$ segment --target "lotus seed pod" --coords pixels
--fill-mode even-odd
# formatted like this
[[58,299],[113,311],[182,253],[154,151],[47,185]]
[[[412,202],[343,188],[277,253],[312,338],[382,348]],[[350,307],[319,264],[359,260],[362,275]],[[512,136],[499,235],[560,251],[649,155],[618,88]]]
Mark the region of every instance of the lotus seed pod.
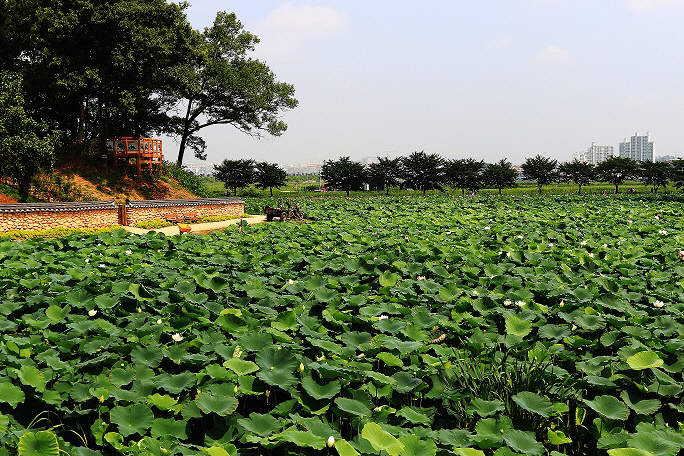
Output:
[[330,448],[334,447],[335,441],[334,436],[329,436],[327,440],[327,446]]

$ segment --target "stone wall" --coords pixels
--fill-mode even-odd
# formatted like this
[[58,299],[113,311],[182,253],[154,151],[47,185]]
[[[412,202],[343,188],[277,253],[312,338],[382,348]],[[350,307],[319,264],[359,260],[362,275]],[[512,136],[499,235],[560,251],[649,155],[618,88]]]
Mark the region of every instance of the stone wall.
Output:
[[210,198],[208,199],[178,200],[158,200],[128,201],[124,207],[119,206],[113,201],[80,202],[70,203],[34,203],[0,204],[0,231],[19,230],[35,230],[59,227],[80,228],[98,228],[121,224],[133,225],[139,222],[165,218],[166,214],[178,214],[195,213],[197,217],[243,215],[245,202],[237,198]]
[[119,224],[118,207],[113,200],[81,203],[58,203],[0,204],[0,231],[19,230],[36,230],[63,227],[77,228],[81,229],[106,227]]

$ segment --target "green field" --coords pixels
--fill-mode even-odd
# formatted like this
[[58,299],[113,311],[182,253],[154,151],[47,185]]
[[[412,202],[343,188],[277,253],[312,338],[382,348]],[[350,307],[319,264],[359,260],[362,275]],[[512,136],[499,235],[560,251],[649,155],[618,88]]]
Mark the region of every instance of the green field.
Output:
[[[50,240],[0,241],[0,454],[124,454],[297,455],[307,454],[472,455],[560,454],[677,455],[684,446],[683,356],[684,264],[681,198],[670,195],[515,196],[462,198],[454,195],[334,197],[308,194],[295,199],[310,219],[305,222],[270,223],[208,234],[167,237],[155,233],[139,237],[120,231]],[[251,198],[254,208],[273,201]]]

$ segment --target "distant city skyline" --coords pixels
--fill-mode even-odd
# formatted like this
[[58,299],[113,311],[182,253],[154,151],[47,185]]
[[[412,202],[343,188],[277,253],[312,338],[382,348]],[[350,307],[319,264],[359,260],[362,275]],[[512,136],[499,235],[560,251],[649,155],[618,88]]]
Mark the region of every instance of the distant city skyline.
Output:
[[[218,10],[234,11],[246,29],[262,39],[252,56],[265,61],[281,81],[294,84],[300,105],[282,117],[289,127],[282,137],[256,140],[229,126],[212,126],[200,132],[207,143],[208,162],[219,162],[226,158],[246,158],[283,164],[312,162],[348,156],[355,160],[392,151],[399,157],[421,150],[451,159],[472,157],[492,162],[505,158],[515,164],[538,154],[563,160],[592,143],[617,146],[627,132],[651,131],[657,142],[658,154],[677,156],[682,153],[680,132],[684,119],[684,63],[670,52],[684,41],[684,0],[490,0],[486,1],[442,0],[411,1],[407,0],[306,0],[243,2],[220,0],[192,0],[186,12],[195,29],[210,26]],[[166,158],[175,160],[177,145],[166,137],[164,143]],[[196,161],[187,153],[185,162]]]

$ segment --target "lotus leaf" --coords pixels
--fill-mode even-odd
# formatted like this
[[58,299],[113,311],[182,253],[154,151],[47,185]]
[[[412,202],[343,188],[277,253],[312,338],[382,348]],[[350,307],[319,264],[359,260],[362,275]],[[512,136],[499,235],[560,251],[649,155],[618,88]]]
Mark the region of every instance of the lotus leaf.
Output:
[[403,452],[405,448],[404,444],[389,433],[383,430],[378,424],[370,422],[365,424],[361,434],[363,438],[367,440],[376,451],[386,451],[391,456],[398,456]]
[[154,419],[154,414],[150,408],[141,404],[134,404],[126,407],[116,406],[110,412],[110,418],[111,422],[118,425],[121,435],[128,436],[136,433],[142,435],[152,426]]
[[20,437],[18,445],[18,451],[21,456],[59,456],[60,452],[59,443],[56,435],[50,431],[38,431],[36,432],[28,431]]

